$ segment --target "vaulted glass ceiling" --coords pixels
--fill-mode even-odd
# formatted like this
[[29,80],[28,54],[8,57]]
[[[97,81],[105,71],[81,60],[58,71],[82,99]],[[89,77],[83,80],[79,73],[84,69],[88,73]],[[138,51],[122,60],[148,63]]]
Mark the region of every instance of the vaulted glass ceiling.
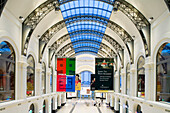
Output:
[[60,8],[67,27],[68,32],[70,35],[71,42],[72,42],[75,53],[84,52],[92,52],[97,54],[100,47],[100,43],[102,42],[103,35],[105,32],[107,24],[108,19],[109,20],[113,7],[113,6],[109,4],[114,2],[114,0],[110,0],[109,2],[111,3],[107,4],[105,0],[99,0],[101,1],[95,0],[77,0],[73,1],[69,0],[60,0]]

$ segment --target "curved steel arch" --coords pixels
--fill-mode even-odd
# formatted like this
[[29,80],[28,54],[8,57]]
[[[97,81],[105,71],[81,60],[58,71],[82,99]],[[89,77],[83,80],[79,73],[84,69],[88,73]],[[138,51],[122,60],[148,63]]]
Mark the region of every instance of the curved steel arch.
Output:
[[[65,40],[68,40],[70,36],[68,35],[70,34],[68,34],[64,35],[64,36],[59,38],[59,42],[58,40],[52,44],[50,48],[49,49],[49,61],[52,60],[53,57],[53,53],[55,49],[56,51],[58,47],[63,44],[64,41],[65,43]],[[105,34],[104,35],[104,39],[113,46],[113,49],[114,47],[117,52],[122,51],[122,48],[120,44],[115,40],[109,36]],[[41,61],[42,57],[41,56],[39,60]],[[43,54],[43,53],[39,55],[40,56],[44,55]],[[120,60],[121,58],[119,54]]]
[[[114,4],[112,1],[112,3],[108,0],[99,0],[97,1],[102,1],[110,4],[114,6],[114,7],[118,7],[118,9],[124,13],[135,25],[141,35],[144,45],[146,56],[149,56],[150,54],[150,24],[143,14],[132,5],[127,2],[123,0],[115,0]],[[22,43],[23,41],[22,48],[22,54],[25,55],[27,54],[27,50],[30,38],[34,30],[40,21],[51,11],[57,6],[59,6],[59,5],[58,1],[54,0],[48,0],[39,6],[33,11],[28,16],[23,23],[23,30]],[[145,27],[147,27],[147,30],[146,30],[149,36],[148,39],[148,44],[146,38],[143,31],[141,29]],[[66,0],[66,1],[70,2],[67,0]]]
[[[108,47],[109,48],[106,44],[102,43],[101,42],[101,46],[99,50],[98,49],[98,53],[102,54],[106,54],[107,56],[108,57],[117,59],[117,55],[118,55],[120,59],[122,65],[122,67],[124,63],[122,62],[124,62],[123,59],[124,59],[123,56],[119,55],[121,54],[119,53],[118,52],[116,56],[116,54],[111,48],[111,51],[108,51]],[[74,50],[71,46],[72,46],[71,42],[65,46],[62,47],[57,53],[58,55],[59,53],[59,56],[63,57],[67,57],[64,55],[71,51],[73,52],[71,53],[73,53],[77,54],[74,52]],[[51,61],[53,58],[53,57],[56,53],[54,53],[57,51],[52,51],[54,52],[50,55],[52,56],[48,58],[51,58],[49,59],[50,63],[49,61],[50,64],[49,65],[50,67]],[[71,50],[66,52],[65,51],[70,48],[71,47]],[[102,50],[102,48],[105,50],[105,51]],[[104,52],[107,51],[109,53]]]
[[[94,54],[91,52],[80,52],[77,54]],[[66,57],[70,57],[78,55],[74,53],[72,54],[71,54],[68,56]],[[105,57],[99,54],[101,53],[98,53],[97,56],[103,58]]]
[[[43,34],[39,40],[40,42],[40,52],[41,50],[40,54],[41,53],[40,56],[42,56],[41,54],[43,54],[45,48],[50,39],[61,29],[63,28],[61,27],[66,27],[64,22],[65,21],[60,21],[60,22],[54,25],[50,28]],[[122,39],[125,44],[129,54],[131,60],[133,63],[133,53],[134,55],[133,50],[134,49],[132,44],[132,53],[130,50],[127,44],[127,42],[133,43],[133,40],[131,36],[121,27],[115,23],[110,21],[109,20],[108,26],[106,27],[108,27],[114,31],[115,31],[116,34]],[[99,32],[97,32],[99,31],[93,31],[100,34],[104,34]],[[108,35],[105,36],[109,37]],[[109,41],[111,39],[110,37]],[[63,22],[64,24],[62,24]],[[115,42],[114,40],[113,42]]]
[[[104,50],[105,49],[105,51],[107,51],[111,57],[114,57],[115,56],[115,52],[106,45],[107,44],[101,43],[103,45],[101,48],[101,45],[99,49],[100,50],[102,50],[102,48],[103,47]],[[54,51],[58,53],[56,54],[59,54],[59,56],[62,56],[66,50],[66,47],[67,49],[69,45],[69,48],[72,43],[71,42],[69,43],[64,46],[59,50],[57,51],[58,50]],[[98,48],[90,47],[96,49]],[[78,48],[82,48],[84,47],[80,47]],[[105,47],[104,49],[104,47],[103,46],[106,46]],[[75,49],[72,47],[71,47],[71,48]],[[107,50],[110,49],[110,51]]]

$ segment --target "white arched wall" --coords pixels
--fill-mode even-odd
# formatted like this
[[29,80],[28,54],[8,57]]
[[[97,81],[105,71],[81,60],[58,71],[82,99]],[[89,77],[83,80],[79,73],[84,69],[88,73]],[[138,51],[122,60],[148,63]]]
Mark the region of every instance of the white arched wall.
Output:
[[94,55],[86,54],[82,54],[77,56],[76,57],[76,72],[77,74],[81,72],[86,70],[87,71],[92,71],[90,72],[95,73],[95,56]]
[[93,67],[88,65],[83,65],[85,66],[82,66],[77,69],[76,68],[76,73],[80,73],[84,71],[89,71],[93,73],[94,75],[95,71]]

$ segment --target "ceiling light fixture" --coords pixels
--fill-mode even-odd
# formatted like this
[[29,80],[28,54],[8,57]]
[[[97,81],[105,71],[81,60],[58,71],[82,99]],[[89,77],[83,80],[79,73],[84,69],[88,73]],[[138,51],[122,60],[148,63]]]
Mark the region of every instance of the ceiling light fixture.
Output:
[[19,16],[19,19],[23,21],[25,19],[21,16]]
[[151,17],[150,16],[149,21],[151,21],[155,18]]

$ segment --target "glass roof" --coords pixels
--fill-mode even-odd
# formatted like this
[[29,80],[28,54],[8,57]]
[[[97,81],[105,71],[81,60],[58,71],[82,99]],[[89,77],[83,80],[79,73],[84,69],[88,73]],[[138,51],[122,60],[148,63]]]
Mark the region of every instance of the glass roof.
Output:
[[99,49],[100,47],[101,46],[93,43],[79,43],[75,45],[72,46],[75,48],[86,47],[90,47]]
[[73,47],[76,53],[79,52],[87,51],[97,53],[99,48],[100,48],[100,44],[102,41],[103,34],[105,33],[108,19],[109,20],[113,7],[111,4],[115,1],[113,0],[99,0],[101,1],[95,0],[73,0],[75,1],[67,0],[59,0],[60,4],[60,8],[67,27],[68,33],[70,34],[70,38],[73,45]]

